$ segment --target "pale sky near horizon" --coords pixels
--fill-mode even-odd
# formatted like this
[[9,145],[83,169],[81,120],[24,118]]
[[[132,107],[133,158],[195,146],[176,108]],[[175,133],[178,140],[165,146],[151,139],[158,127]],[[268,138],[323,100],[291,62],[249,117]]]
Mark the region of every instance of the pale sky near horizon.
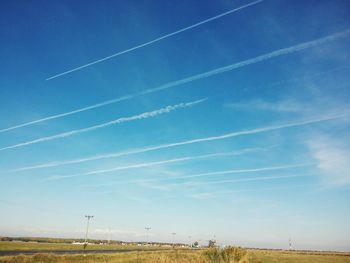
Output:
[[153,241],[172,242],[174,231],[176,243],[200,240],[203,244],[215,236],[218,243],[254,247],[287,248],[290,237],[294,248],[350,251],[350,103],[349,78],[350,66],[350,3],[346,0],[276,0],[162,1],[158,0],[132,1],[107,0],[101,1],[15,1],[4,1],[0,13],[1,92],[0,97],[0,236],[44,236],[82,238],[84,234],[86,221],[83,215],[92,214],[90,237],[131,241],[146,241],[145,227],[150,226],[149,239]]

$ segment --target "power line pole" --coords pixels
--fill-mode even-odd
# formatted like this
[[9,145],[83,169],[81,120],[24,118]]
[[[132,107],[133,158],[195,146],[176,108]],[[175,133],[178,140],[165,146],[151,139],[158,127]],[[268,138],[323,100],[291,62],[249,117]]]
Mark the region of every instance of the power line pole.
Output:
[[149,234],[148,234],[150,229],[152,228],[150,227],[145,227],[146,231],[146,238],[147,246],[149,243],[149,239],[148,241]]
[[85,215],[85,218],[87,218],[87,225],[85,237],[84,248],[85,249],[87,245],[88,232],[89,228],[90,219],[91,219],[95,216],[91,215]]
[[188,236],[189,242],[189,247],[191,248],[192,247],[191,240],[191,236]]
[[289,238],[289,250],[292,250],[292,240],[293,239]]
[[172,237],[172,244],[174,248],[175,246],[174,245],[174,241],[176,233],[174,231],[172,234],[173,239]]

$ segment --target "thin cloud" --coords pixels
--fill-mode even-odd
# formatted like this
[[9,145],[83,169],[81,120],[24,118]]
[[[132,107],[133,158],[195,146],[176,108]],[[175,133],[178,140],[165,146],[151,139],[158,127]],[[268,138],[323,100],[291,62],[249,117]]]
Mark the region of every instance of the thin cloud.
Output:
[[64,138],[91,131],[103,128],[114,125],[120,124],[125,122],[129,122],[138,120],[150,118],[179,109],[193,106],[197,104],[205,101],[207,99],[203,99],[195,101],[186,103],[182,103],[165,107],[160,109],[148,112],[145,112],[141,114],[128,117],[124,117],[113,120],[109,122],[104,123],[81,129],[74,130],[67,132],[62,133],[51,136],[44,137],[30,141],[25,142],[5,147],[1,148],[0,147],[0,151],[21,147],[47,141],[56,140],[54,139]]
[[83,65],[63,72],[50,77],[45,80],[51,80],[68,74],[85,68],[102,62],[130,52],[147,46],[155,43],[178,34],[197,27],[199,26],[215,20],[243,9],[257,4],[263,1],[264,0],[258,0],[228,11],[207,19],[181,29],[165,35],[144,43],[125,50],[116,53],[111,55],[91,62]]
[[259,128],[228,133],[223,135],[218,136],[214,136],[196,139],[173,143],[159,145],[146,148],[137,149],[123,152],[107,154],[84,158],[72,160],[57,162],[53,162],[41,164],[33,166],[24,167],[6,171],[1,172],[3,173],[8,173],[29,170],[44,168],[61,166],[63,165],[74,164],[92,161],[111,158],[115,158],[125,156],[142,153],[154,151],[186,145],[198,143],[205,142],[228,139],[230,138],[267,132],[283,129],[302,126],[344,118],[349,118],[349,113],[327,116],[295,122],[287,123],[288,124],[275,125]]
[[285,112],[298,113],[308,111],[309,108],[304,104],[302,104],[296,101],[291,99],[273,102],[257,99],[259,100],[255,100],[237,103],[232,103],[225,105],[228,107],[236,109],[247,110],[261,110],[268,111],[281,112]]
[[330,114],[336,114],[342,112],[348,112],[349,108],[347,104],[340,101],[339,100],[335,101],[329,98],[318,96],[320,97],[314,98],[310,98],[307,102],[303,101],[299,101],[295,98],[291,98],[275,101],[269,101],[261,99],[251,100],[246,101],[242,102],[225,104],[225,106],[230,108],[242,110],[254,111],[259,110],[281,113],[292,113],[302,115],[306,117],[317,113],[320,115],[326,111]]
[[291,186],[272,187],[262,188],[246,189],[242,189],[226,191],[221,191],[205,192],[197,193],[189,195],[189,197],[200,200],[203,200],[215,198],[219,195],[224,195],[236,193],[247,192],[269,191],[280,190],[287,190],[293,188],[297,188],[311,186],[309,185],[293,185]]
[[288,175],[286,176],[272,176],[258,177],[244,178],[228,180],[215,181],[203,182],[188,182],[183,184],[194,186],[199,185],[207,185],[218,184],[237,183],[242,182],[259,181],[266,180],[285,179],[297,177],[302,177],[309,176],[311,175]]
[[[173,180],[182,179],[187,179],[201,177],[207,177],[221,175],[230,174],[251,173],[267,171],[281,170],[298,168],[310,166],[315,165],[310,163],[305,164],[286,165],[282,166],[275,166],[258,168],[242,169],[235,169],[220,171],[204,173],[197,174],[191,175],[179,176],[162,178],[143,180],[134,180],[118,182],[114,182],[102,184],[94,185],[85,185],[82,187],[102,187],[114,185],[125,184],[136,184],[153,182]],[[181,185],[192,185],[198,182],[185,182],[183,183],[179,183],[171,184],[172,186]],[[241,180],[245,180],[250,178],[245,178]],[[258,178],[264,178],[263,176]],[[229,180],[230,182],[233,180]],[[240,180],[242,179],[235,179]]]
[[326,188],[338,187],[342,187],[350,185],[350,151],[348,150],[347,143],[338,138],[337,139],[321,134],[315,134],[307,143],[310,150],[312,157],[317,161],[317,167],[320,171],[319,175],[321,180],[322,186]]
[[350,29],[342,32],[330,35],[326,37],[303,43],[286,48],[281,49],[268,53],[249,59],[236,63],[199,74],[190,76],[186,78],[164,84],[155,88],[149,89],[136,93],[127,95],[82,108],[68,112],[55,115],[33,121],[10,127],[6,128],[0,130],[0,133],[3,132],[27,126],[45,121],[59,118],[104,106],[122,101],[128,100],[136,97],[160,91],[168,89],[175,87],[194,81],[230,71],[253,64],[267,60],[276,57],[289,54],[309,48],[312,48],[322,44],[342,38],[347,37],[350,33]]
[[276,166],[257,168],[244,169],[240,169],[221,171],[205,173],[181,177],[177,177],[179,178],[184,179],[199,177],[228,174],[243,173],[250,173],[266,171],[281,170],[285,169],[298,168],[310,166],[315,165],[312,163],[308,163],[304,164],[288,165],[280,166]]
[[120,166],[108,169],[95,170],[93,171],[88,172],[69,175],[60,175],[52,176],[48,179],[52,180],[56,180],[75,177],[82,176],[98,174],[106,173],[123,170],[135,169],[139,168],[155,166],[160,165],[180,162],[196,160],[200,159],[204,159],[223,156],[238,155],[243,154],[249,152],[266,150],[262,148],[251,148],[249,149],[245,149],[241,151],[225,152],[216,153],[196,156],[189,156],[185,157],[166,160],[153,162],[148,162],[144,163],[125,166]]

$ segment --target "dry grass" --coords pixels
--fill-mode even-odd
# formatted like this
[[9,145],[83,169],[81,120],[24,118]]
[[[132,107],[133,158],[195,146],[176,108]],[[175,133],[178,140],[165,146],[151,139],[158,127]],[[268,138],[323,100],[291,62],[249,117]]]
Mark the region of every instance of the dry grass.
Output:
[[207,249],[203,254],[204,256],[209,262],[214,263],[249,263],[248,259],[247,250],[239,247],[228,247],[224,249],[214,248]]
[[249,263],[272,263],[276,262],[281,263],[292,263],[296,262],[301,263],[350,263],[350,253],[327,253],[317,252],[319,253],[312,252],[288,251],[261,250],[249,250]]
[[[66,243],[48,243],[26,242],[14,242],[2,241],[0,244],[0,251],[11,250],[21,251],[30,250],[82,250],[84,245],[78,245]],[[165,247],[155,246],[138,246],[126,245],[124,246],[115,244],[107,245],[89,244],[86,249],[89,250],[119,250],[123,249],[127,250],[130,249],[145,250],[150,249],[155,250],[166,249],[170,249]]]
[[200,252],[186,252],[182,251],[180,252],[175,250],[170,252],[133,252],[113,254],[106,254],[78,255],[62,255],[42,254],[38,254],[31,256],[24,256],[22,255],[18,256],[0,257],[0,263],[32,263],[37,262],[41,263],[48,262],[52,263],[61,262],[75,262],[94,263],[92,262],[101,263],[161,263],[173,263],[177,262],[188,263],[207,263],[207,262]]
[[64,255],[42,254],[38,254],[31,256],[26,256],[22,255],[16,256],[9,256],[0,258],[0,263],[21,263],[48,262],[52,263],[61,262],[84,262],[93,263],[91,262],[102,263],[146,263],[174,263],[178,262],[185,263],[248,263],[246,252],[245,250],[238,248],[229,248],[224,250],[218,249],[211,249],[203,251],[199,250],[178,250],[155,252],[144,251],[110,254],[87,254],[86,256],[82,255]]
[[[61,262],[66,263],[70,262],[74,263],[78,262],[91,263],[159,263],[174,263],[178,262],[183,263],[238,263],[274,263],[272,262],[285,263],[350,263],[350,254],[342,253],[307,253],[284,251],[262,250],[251,250],[247,251],[237,248],[230,248],[231,252],[223,250],[214,249],[206,250],[191,250],[153,251],[146,251],[106,254],[87,254],[86,257],[83,255],[64,255],[42,254],[38,254],[31,256],[26,256],[22,255],[16,256],[8,256],[0,257],[0,263],[32,263],[37,262],[42,263],[46,262],[51,263]],[[241,255],[235,258],[235,255]]]

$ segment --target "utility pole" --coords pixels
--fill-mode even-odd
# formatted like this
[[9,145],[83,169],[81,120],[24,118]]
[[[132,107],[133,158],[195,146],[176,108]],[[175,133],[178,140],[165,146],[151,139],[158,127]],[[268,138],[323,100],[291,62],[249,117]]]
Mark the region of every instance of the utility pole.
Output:
[[145,227],[146,231],[146,238],[147,246],[149,243],[149,239],[148,241],[149,234],[149,230],[152,228],[150,227]]
[[191,240],[191,236],[188,236],[189,242],[189,247],[191,248],[192,247]]
[[292,241],[290,237],[289,240],[289,250],[292,250]]
[[174,241],[176,233],[174,231],[172,234],[173,238],[172,239],[172,244],[174,248]]
[[95,216],[89,215],[85,215],[85,218],[87,218],[87,225],[85,237],[84,248],[85,249],[87,245],[88,232],[89,228],[90,219],[91,219]]

